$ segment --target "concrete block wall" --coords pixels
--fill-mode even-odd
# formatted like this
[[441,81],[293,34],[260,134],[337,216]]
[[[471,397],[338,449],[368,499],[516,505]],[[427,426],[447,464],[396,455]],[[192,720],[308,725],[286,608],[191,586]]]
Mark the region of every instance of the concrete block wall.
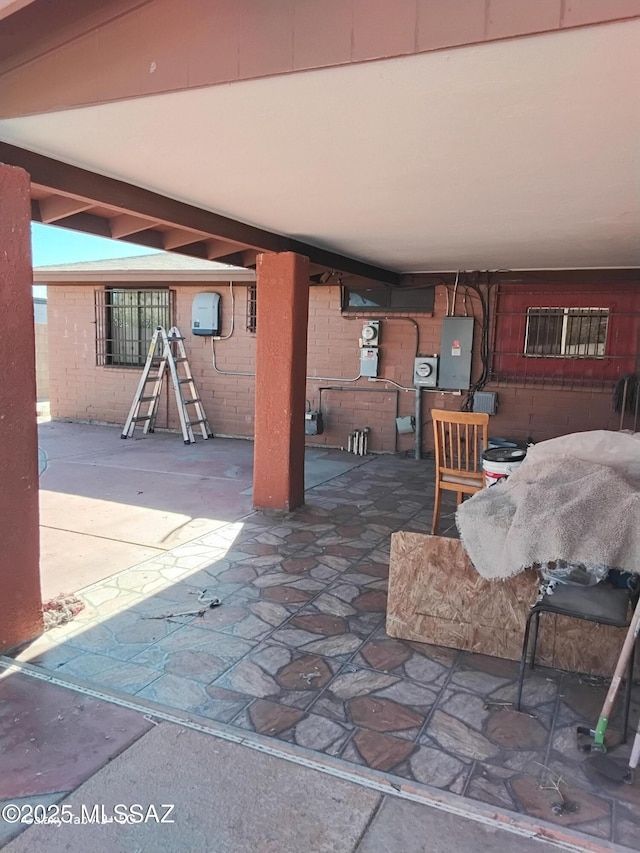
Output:
[[[383,382],[349,381],[358,376],[360,354],[358,345],[363,319],[377,316],[382,322],[379,375],[404,387],[411,387],[416,346],[416,324],[419,332],[419,353],[425,355],[440,351],[440,323],[446,311],[445,288],[437,287],[434,315],[408,315],[340,314],[340,287],[311,287],[307,376],[320,378],[307,380],[307,398],[312,409],[318,407],[321,387],[341,388],[322,392],[325,434],[308,439],[308,444],[344,447],[351,431],[369,426],[371,451],[413,451],[413,435],[395,435],[396,397],[399,416],[414,414],[415,394]],[[50,395],[52,417],[124,424],[141,370],[96,365],[94,291],[100,284],[49,285]],[[235,285],[235,329],[231,338],[214,343],[218,373],[212,367],[212,340],[190,335],[191,302],[199,290],[214,290],[222,294],[223,336],[231,330],[231,301],[228,285],[176,285],[176,321],[185,337],[190,363],[215,434],[252,438],[255,382],[251,375],[255,370],[255,335],[246,331],[247,287]],[[490,421],[490,434],[541,440],[581,429],[618,429],[618,416],[612,413],[609,393],[549,390],[544,388],[488,385],[486,389],[499,391],[499,412]],[[463,396],[438,391],[423,393],[423,449],[428,450],[433,447],[430,408],[460,409]],[[179,425],[170,387],[165,389],[156,426],[177,429]],[[480,317],[477,300],[467,297],[467,313]],[[457,311],[463,310],[459,296]]]

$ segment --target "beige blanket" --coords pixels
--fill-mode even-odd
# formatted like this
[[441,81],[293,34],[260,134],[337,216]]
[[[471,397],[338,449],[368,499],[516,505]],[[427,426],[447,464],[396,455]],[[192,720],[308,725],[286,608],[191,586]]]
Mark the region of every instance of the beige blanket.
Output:
[[[533,565],[563,560],[590,566],[604,566],[640,574],[640,478],[637,465],[604,465],[562,452],[572,445],[565,440],[548,452],[542,445],[536,446],[519,469],[506,480],[479,492],[459,507],[456,520],[465,549],[478,572],[487,579],[505,579]],[[640,463],[640,442],[627,445]]]

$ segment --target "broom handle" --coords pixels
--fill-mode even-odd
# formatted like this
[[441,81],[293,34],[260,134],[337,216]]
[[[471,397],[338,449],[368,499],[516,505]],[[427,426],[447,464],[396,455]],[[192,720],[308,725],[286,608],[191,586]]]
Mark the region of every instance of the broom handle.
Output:
[[621,680],[625,673],[632,650],[640,630],[640,598],[639,598],[625,638],[624,642],[606,698],[602,710],[596,729],[595,742],[599,743],[603,742],[604,734],[614,704]]

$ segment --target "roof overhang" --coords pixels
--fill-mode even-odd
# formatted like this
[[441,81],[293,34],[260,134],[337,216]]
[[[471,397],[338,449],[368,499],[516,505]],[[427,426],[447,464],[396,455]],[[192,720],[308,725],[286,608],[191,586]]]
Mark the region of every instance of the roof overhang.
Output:
[[254,270],[218,271],[211,272],[201,271],[192,271],[128,270],[124,267],[119,270],[74,271],[64,270],[53,271],[36,267],[33,271],[34,284],[84,284],[96,282],[131,283],[172,283],[178,285],[184,284],[219,283],[251,283],[256,281],[256,275]]
[[[640,79],[640,18],[626,21],[388,59],[159,94],[0,121],[0,139],[45,156],[68,170],[56,180],[36,178],[36,212],[46,221],[246,266],[258,251],[299,251],[319,266],[398,284],[401,273],[463,269],[471,270],[625,267],[640,266],[640,108],[635,81]],[[107,197],[71,184],[72,169],[110,183]],[[47,202],[47,191],[95,205],[78,211]],[[119,191],[124,187],[155,198],[154,205],[128,204]],[[166,216],[157,204],[181,206],[184,217]],[[17,158],[33,175],[27,152]],[[247,229],[241,234],[227,230],[232,224]]]

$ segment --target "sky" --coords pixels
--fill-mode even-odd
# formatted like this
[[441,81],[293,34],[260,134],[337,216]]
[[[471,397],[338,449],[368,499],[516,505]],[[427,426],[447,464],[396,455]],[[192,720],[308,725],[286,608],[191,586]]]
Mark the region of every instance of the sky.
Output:
[[[32,244],[33,266],[39,266],[122,257],[137,256],[157,253],[157,250],[144,248],[121,241],[111,240],[57,227],[33,222],[32,227]],[[34,285],[33,290],[34,296],[46,297],[46,287],[42,285]]]

